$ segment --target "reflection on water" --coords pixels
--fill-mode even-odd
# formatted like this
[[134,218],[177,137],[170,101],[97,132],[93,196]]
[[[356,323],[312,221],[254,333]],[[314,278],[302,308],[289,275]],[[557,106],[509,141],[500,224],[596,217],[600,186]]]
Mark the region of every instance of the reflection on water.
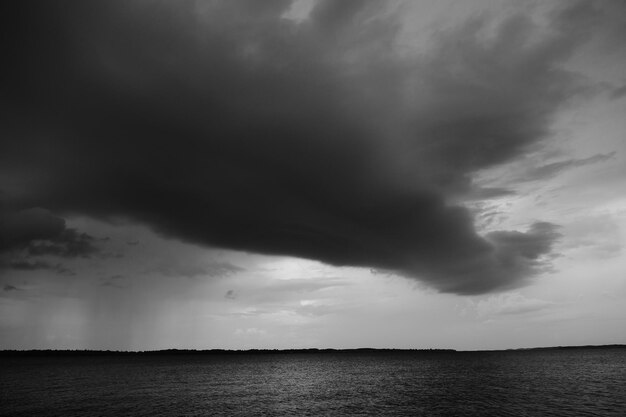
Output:
[[469,416],[488,415],[501,416],[626,415],[626,348],[540,351],[429,353],[386,352],[269,354],[225,356],[121,356],[84,357],[0,357],[0,415],[14,416],[52,415],[67,416],[119,416],[288,415],[452,415]]

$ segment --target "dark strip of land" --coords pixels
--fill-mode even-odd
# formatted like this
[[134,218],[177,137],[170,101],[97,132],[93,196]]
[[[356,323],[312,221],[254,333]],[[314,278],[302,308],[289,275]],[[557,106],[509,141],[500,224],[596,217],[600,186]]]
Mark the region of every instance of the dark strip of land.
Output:
[[474,352],[499,352],[522,351],[538,351],[585,349],[625,349],[626,345],[620,344],[606,345],[564,346],[527,348],[496,350],[462,351],[451,349],[388,349],[368,348],[346,349],[334,349],[330,348],[324,349],[313,348],[303,349],[260,349],[238,350],[216,349],[205,350],[185,349],[174,349],[143,351],[94,350],[0,350],[0,356],[144,356],[167,355],[230,355],[253,354],[306,354],[329,353],[339,354],[348,353],[401,353],[424,354],[448,354]]

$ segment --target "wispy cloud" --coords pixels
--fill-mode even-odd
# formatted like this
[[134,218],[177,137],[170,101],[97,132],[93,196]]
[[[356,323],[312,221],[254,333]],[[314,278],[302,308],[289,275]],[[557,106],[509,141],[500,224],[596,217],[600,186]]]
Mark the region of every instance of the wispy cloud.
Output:
[[157,272],[165,276],[172,277],[180,277],[193,278],[201,276],[212,277],[223,277],[232,275],[243,271],[246,269],[228,262],[215,261],[211,262],[204,262],[196,264],[182,264],[175,262],[165,262],[147,270],[150,272]]
[[3,291],[8,292],[15,291],[19,291],[21,290],[17,287],[9,284],[7,284],[3,286]]
[[564,171],[576,168],[595,164],[607,161],[615,156],[616,152],[615,151],[605,154],[597,154],[586,158],[578,159],[570,159],[554,162],[528,169],[513,181],[522,182],[546,180],[555,176]]

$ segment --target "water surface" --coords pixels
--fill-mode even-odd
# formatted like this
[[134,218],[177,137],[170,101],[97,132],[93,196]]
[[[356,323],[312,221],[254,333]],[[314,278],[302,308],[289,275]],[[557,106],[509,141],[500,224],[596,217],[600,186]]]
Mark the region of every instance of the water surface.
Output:
[[271,416],[316,415],[532,416],[626,416],[626,348],[587,349],[439,353],[407,352],[342,352],[206,355],[0,357],[0,415],[5,416],[193,416],[216,415],[266,415]]

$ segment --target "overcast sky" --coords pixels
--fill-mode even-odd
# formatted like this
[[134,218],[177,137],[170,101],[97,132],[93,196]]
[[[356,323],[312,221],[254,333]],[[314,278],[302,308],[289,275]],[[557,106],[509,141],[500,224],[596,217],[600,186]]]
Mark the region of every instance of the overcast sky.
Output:
[[2,77],[0,92],[0,349],[62,348],[91,349],[377,347],[487,349],[559,345],[626,343],[626,18],[626,3],[620,0],[584,1],[429,0],[411,1],[304,0],[180,1],[24,1],[2,2]]

